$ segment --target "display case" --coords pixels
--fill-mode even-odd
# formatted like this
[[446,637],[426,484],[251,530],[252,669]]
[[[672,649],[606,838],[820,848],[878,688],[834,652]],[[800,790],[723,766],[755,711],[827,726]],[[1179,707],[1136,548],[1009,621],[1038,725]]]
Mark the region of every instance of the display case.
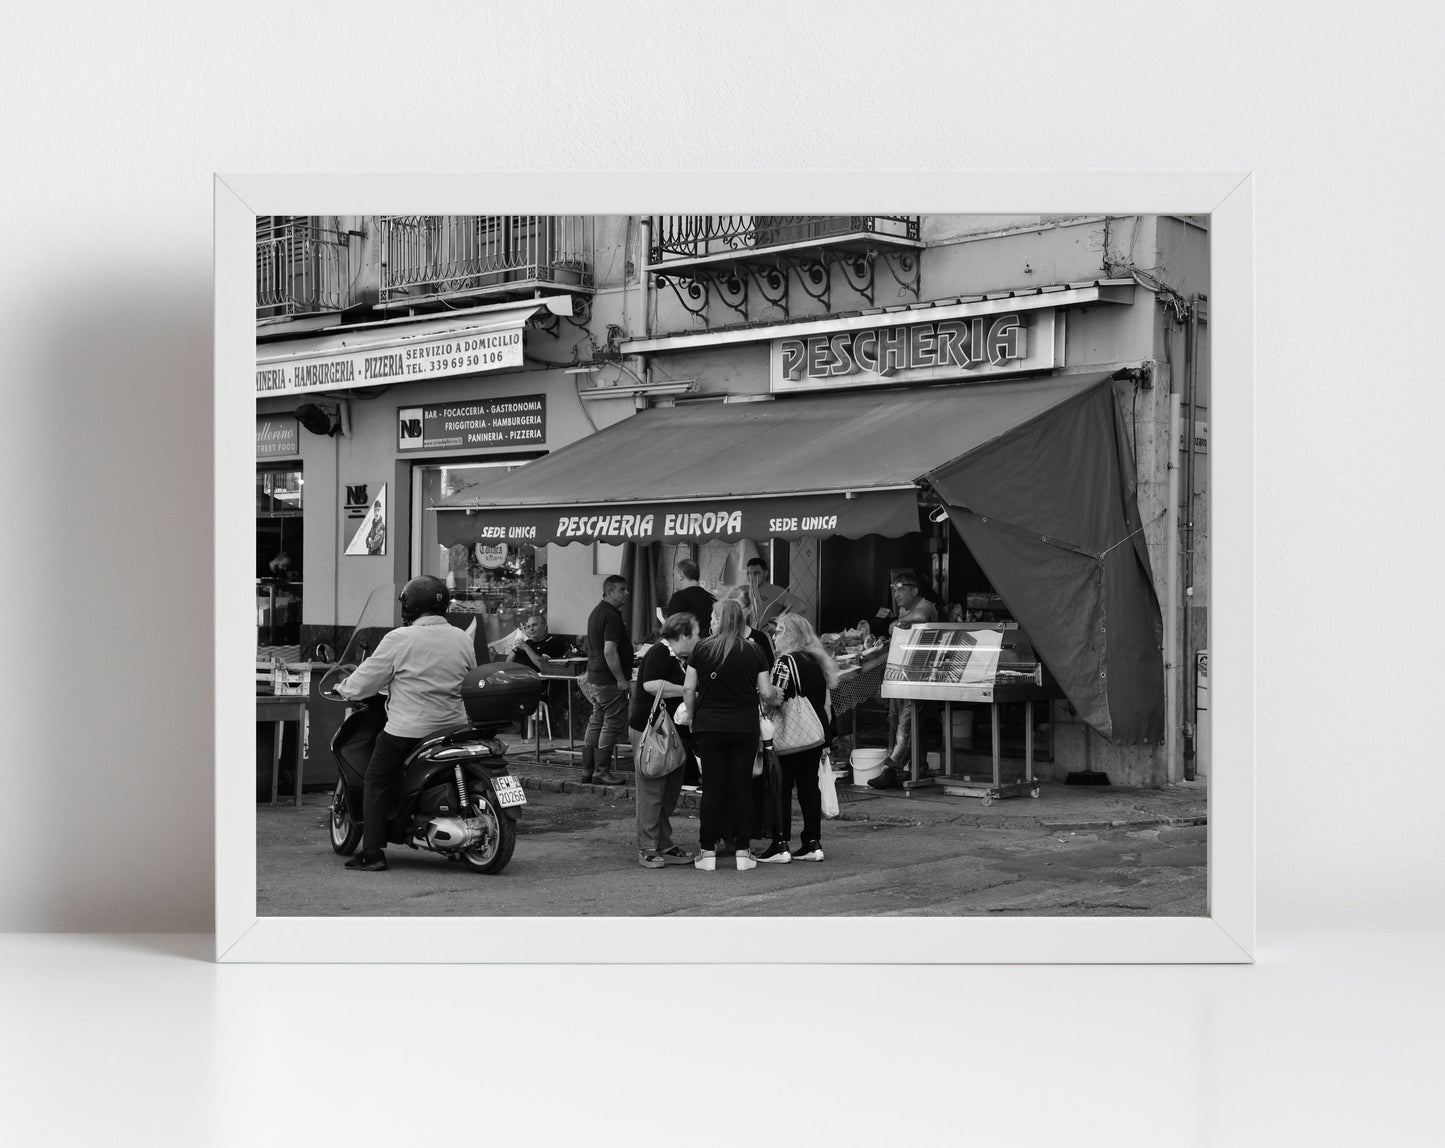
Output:
[[[1026,793],[1036,798],[1040,793],[1034,774],[1034,703],[1062,696],[1024,632],[1014,622],[920,623],[898,628],[892,633],[881,689],[882,697],[903,700],[915,707],[914,730],[918,730],[917,702],[942,702],[943,742],[942,777],[924,777],[920,761],[920,736],[912,739],[913,760],[906,788],[933,784],[952,794],[981,797],[986,806],[995,798]],[[956,703],[988,704],[992,727],[992,772],[984,778],[958,771],[955,762],[952,707]],[[1021,777],[1004,778],[1001,751],[1000,706],[1017,702],[1025,705],[1025,752]]]

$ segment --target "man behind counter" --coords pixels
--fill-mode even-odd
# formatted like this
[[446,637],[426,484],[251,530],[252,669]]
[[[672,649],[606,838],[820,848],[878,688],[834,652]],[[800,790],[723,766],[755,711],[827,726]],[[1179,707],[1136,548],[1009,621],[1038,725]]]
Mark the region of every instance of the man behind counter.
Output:
[[664,610],[665,617],[681,612],[690,614],[697,620],[699,640],[710,635],[712,610],[717,598],[699,584],[700,571],[698,564],[689,558],[677,562],[676,569],[679,576],[679,586],[669,600]]
[[[889,699],[889,725],[897,730],[894,741],[881,773],[867,782],[869,788],[886,789],[897,787],[901,773],[908,769],[912,753],[912,711],[908,701],[901,699]],[[934,604],[922,596],[917,577],[905,570],[895,575],[891,587],[897,617],[888,626],[890,636],[899,626],[938,621],[938,611]]]

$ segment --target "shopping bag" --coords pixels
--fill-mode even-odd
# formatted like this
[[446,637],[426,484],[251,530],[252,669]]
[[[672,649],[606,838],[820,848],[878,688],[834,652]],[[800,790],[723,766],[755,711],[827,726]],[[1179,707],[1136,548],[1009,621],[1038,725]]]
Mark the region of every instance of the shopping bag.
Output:
[[668,775],[684,763],[686,755],[681,739],[662,701],[661,692],[655,697],[648,721],[639,740],[634,768],[640,776],[649,779],[656,779]]
[[[826,739],[822,723],[810,701],[800,693],[789,698],[771,715],[774,727],[773,745],[779,754],[791,754],[823,745]],[[796,663],[789,654],[786,659],[790,665],[793,683],[799,683],[799,678]]]
[[818,781],[821,798],[821,810],[823,817],[829,819],[839,817],[840,809],[835,784],[835,779],[830,756],[825,752],[821,757],[818,776]]

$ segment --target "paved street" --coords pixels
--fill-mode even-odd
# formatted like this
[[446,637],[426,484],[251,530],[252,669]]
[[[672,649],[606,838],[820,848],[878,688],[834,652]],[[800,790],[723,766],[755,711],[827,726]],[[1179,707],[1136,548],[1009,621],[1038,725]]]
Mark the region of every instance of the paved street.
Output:
[[[391,846],[387,873],[348,872],[327,843],[327,796],[307,793],[302,805],[258,805],[258,915],[745,916],[924,915],[1203,915],[1206,911],[1206,828],[1199,817],[1144,816],[1156,806],[1179,813],[1177,795],[1169,791],[1085,791],[1047,784],[1043,802],[1015,799],[983,809],[973,800],[845,795],[844,817],[824,824],[825,862],[764,865],[740,874],[725,857],[713,874],[682,866],[650,871],[636,865],[630,790],[563,792],[533,787],[520,814],[518,845],[509,867],[497,877],[475,875],[432,854]],[[696,811],[682,808],[673,823],[679,843],[696,848]]]

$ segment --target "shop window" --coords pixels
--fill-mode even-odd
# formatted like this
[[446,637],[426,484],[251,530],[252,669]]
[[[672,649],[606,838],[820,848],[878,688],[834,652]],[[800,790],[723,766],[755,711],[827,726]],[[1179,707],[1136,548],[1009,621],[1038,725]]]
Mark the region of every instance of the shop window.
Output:
[[417,572],[437,575],[445,580],[453,595],[452,613],[476,615],[488,645],[495,645],[517,630],[530,613],[547,616],[548,548],[503,543],[442,546],[437,538],[437,515],[429,510],[439,499],[467,490],[485,490],[485,484],[515,468],[510,464],[471,463],[417,466],[413,476],[413,492],[421,512],[413,516],[419,533]]
[[292,466],[259,468],[256,475],[256,596],[258,647],[295,646],[299,641],[302,611],[303,579],[302,559],[304,480],[302,470]]

